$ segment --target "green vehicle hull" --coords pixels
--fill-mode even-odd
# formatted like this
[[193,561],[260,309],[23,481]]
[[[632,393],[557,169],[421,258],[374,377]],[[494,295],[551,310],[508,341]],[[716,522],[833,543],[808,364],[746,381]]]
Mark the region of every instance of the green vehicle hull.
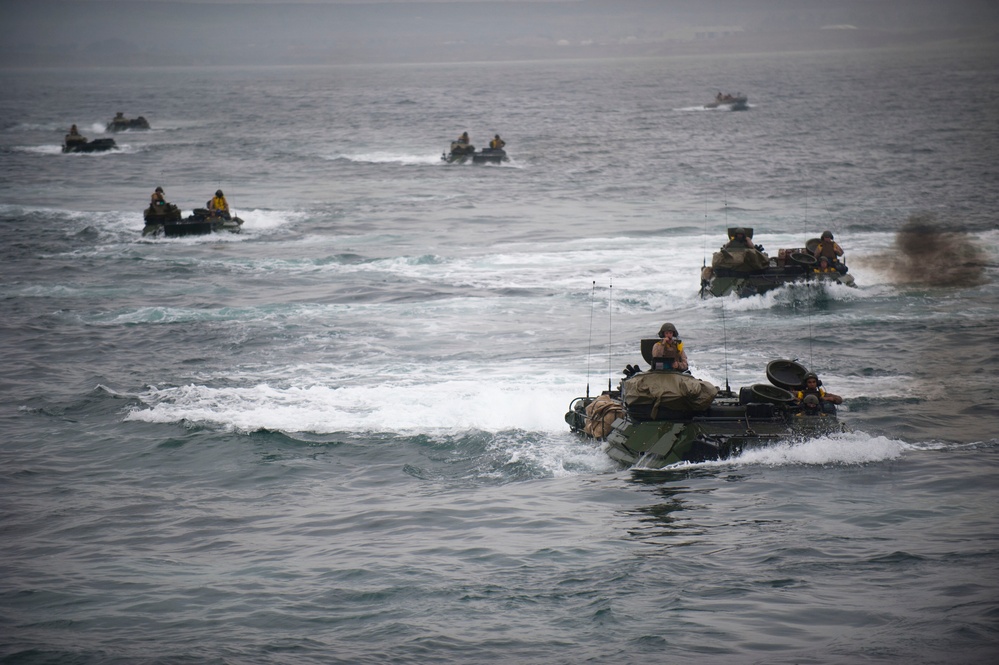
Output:
[[702,281],[701,298],[709,296],[722,297],[733,293],[741,297],[748,297],[761,294],[788,284],[823,285],[834,283],[854,287],[855,283],[853,276],[836,272],[816,273],[793,267],[772,267],[759,272],[739,274],[716,269],[710,277]]

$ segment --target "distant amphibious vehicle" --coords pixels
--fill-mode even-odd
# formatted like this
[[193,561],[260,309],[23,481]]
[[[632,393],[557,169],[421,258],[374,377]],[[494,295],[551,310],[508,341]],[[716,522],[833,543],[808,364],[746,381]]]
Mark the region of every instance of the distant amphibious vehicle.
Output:
[[723,94],[719,92],[714,101],[704,105],[704,108],[711,109],[723,108],[729,110],[746,110],[749,108],[748,103],[748,97],[741,93],[731,94]]
[[[835,283],[852,287],[856,286],[854,278],[846,273],[846,266],[841,264],[839,269],[819,264],[813,253],[820,242],[820,239],[809,239],[804,247],[779,250],[776,257],[771,257],[765,253],[761,245],[733,247],[733,241],[713,254],[711,265],[702,269],[700,291],[701,297],[724,296],[734,293],[741,297],[757,295],[787,284],[796,283],[814,284]],[[728,235],[731,241],[741,233],[752,242],[753,228],[728,228]]]
[[150,123],[142,116],[133,119],[125,118],[123,113],[119,112],[106,126],[106,131],[111,132],[116,132],[130,130],[150,130]]
[[110,150],[116,147],[115,139],[107,138],[95,139],[89,142],[86,137],[75,133],[70,133],[65,136],[64,143],[62,149],[62,153],[81,153],[102,152]]
[[802,386],[808,370],[793,360],[775,360],[767,365],[766,373],[770,383],[760,383],[733,391],[726,386],[724,390],[685,373],[662,369],[662,359],[651,358],[652,345],[659,340],[642,339],[642,355],[654,368],[646,372],[629,365],[617,389],[606,391],[597,397],[577,397],[570,404],[565,419],[571,431],[586,437],[606,442],[606,451],[610,457],[625,464],[651,469],[662,468],[676,463],[723,459],[738,455],[745,449],[818,436],[847,430],[835,414],[798,405],[792,392]]
[[211,233],[224,231],[234,233],[240,233],[243,222],[240,218],[234,216],[227,218],[221,215],[213,215],[209,210],[204,208],[194,209],[191,215],[182,219],[181,212],[177,206],[168,203],[163,205],[151,206],[146,209],[143,214],[145,225],[143,229],[143,237],[152,236],[176,237],[194,235],[206,235]]
[[451,143],[450,152],[442,154],[441,160],[447,163],[464,163],[470,160],[474,163],[478,164],[491,163],[499,163],[508,161],[507,155],[504,149],[500,148],[487,148],[477,152],[473,145],[456,141]]

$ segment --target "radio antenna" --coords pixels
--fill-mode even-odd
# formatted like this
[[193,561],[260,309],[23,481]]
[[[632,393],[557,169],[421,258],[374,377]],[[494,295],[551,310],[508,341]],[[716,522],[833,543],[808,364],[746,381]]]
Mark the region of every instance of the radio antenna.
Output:
[[723,336],[724,352],[725,368],[726,388],[726,392],[730,394],[731,392],[728,373],[729,369],[728,355],[727,352],[727,327],[725,313],[725,304],[723,299],[721,305],[723,328]]
[[812,354],[812,348],[813,336],[812,332],[811,309],[811,303],[806,300],[806,304],[808,323],[809,353],[809,370],[814,372],[814,368],[812,366],[813,361]]
[[704,216],[703,231],[702,254],[702,267],[706,267],[706,250],[707,238],[708,212],[708,202],[706,197],[704,203]]
[[591,288],[590,312],[589,337],[587,351],[587,373],[586,398],[589,399],[590,395],[590,365],[592,344],[593,324],[594,295],[595,291],[595,280],[593,280]]
[[608,300],[608,392],[611,392],[611,382],[612,342],[612,317],[613,305],[612,278],[609,283]]
[[700,295],[702,299],[705,297],[705,290],[706,284],[704,278],[704,274],[706,267],[707,219],[708,219],[707,204],[707,198],[704,199],[704,224],[702,250],[702,263]]

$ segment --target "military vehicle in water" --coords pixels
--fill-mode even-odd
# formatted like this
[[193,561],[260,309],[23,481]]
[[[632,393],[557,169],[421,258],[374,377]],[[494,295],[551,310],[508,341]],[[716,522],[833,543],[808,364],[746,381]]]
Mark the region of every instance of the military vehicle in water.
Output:
[[145,224],[142,235],[156,237],[162,236],[169,237],[177,237],[193,235],[205,235],[215,232],[225,231],[239,234],[244,220],[234,216],[227,218],[221,215],[212,214],[210,210],[204,208],[194,209],[191,215],[182,219],[181,210],[175,205],[167,203],[161,205],[151,206],[146,209],[143,214]]
[[88,141],[87,138],[77,133],[70,133],[65,136],[62,152],[69,153],[83,152],[84,153],[109,151],[117,146],[113,138],[101,138]]
[[150,130],[150,123],[142,116],[133,119],[125,118],[122,112],[118,112],[114,118],[106,126],[106,131],[110,132],[114,132],[130,130]]
[[487,148],[477,152],[473,145],[456,141],[451,144],[449,153],[443,153],[441,159],[447,163],[464,163],[470,160],[474,163],[480,164],[487,163],[499,163],[508,161],[507,155],[504,149],[500,148]]
[[596,397],[577,397],[571,402],[565,419],[571,431],[606,443],[608,455],[622,463],[656,470],[680,462],[694,462],[734,457],[747,448],[764,446],[777,442],[807,438],[846,430],[835,414],[797,404],[792,391],[803,385],[807,369],[793,360],[775,360],[768,364],[766,371],[769,384],[760,383],[734,391],[727,386],[724,390],[685,373],[661,369],[664,363],[650,355],[657,339],[643,339],[642,356],[653,368],[647,371],[629,365],[617,390],[609,390]]
[[[776,257],[768,256],[761,245],[752,245],[753,229],[748,227],[732,227],[727,230],[730,242],[712,255],[712,265],[702,268],[700,293],[702,298],[709,296],[724,296],[734,293],[741,297],[763,294],[772,289],[791,283],[819,284],[835,283],[856,287],[854,278],[846,273],[846,267],[841,265],[840,269],[830,266],[822,266],[812,254],[821,241],[817,238],[808,240],[805,246],[800,248],[780,249]],[[742,233],[750,242],[745,246],[738,246],[736,239]]]
[[749,108],[748,103],[748,96],[738,93],[734,95],[728,93],[724,94],[719,92],[714,100],[703,106],[707,109],[716,109],[720,108],[737,111],[746,110]]

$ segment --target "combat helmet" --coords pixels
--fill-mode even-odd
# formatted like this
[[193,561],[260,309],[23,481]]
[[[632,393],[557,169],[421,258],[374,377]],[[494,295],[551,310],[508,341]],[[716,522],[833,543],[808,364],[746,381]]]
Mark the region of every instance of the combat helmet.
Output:
[[834,236],[832,232],[828,230],[825,230],[821,235],[821,239],[823,240],[827,239],[832,240],[834,240]]
[[813,407],[817,407],[819,404],[819,400],[817,396],[813,394],[809,394],[804,397],[802,401],[805,406]]
[[662,339],[667,331],[673,332],[674,336],[678,336],[678,331],[674,324],[667,322],[662,325],[659,331],[659,337]]

